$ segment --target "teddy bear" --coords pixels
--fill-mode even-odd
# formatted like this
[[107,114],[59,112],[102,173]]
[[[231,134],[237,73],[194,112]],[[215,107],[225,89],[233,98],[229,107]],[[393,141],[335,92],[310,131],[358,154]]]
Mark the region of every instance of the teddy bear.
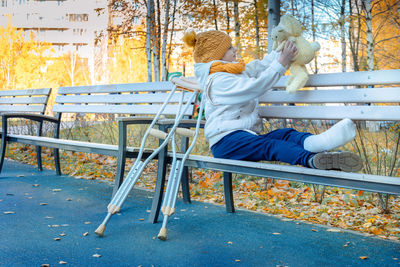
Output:
[[286,90],[289,93],[293,93],[304,86],[308,79],[308,73],[305,65],[312,61],[320,47],[319,42],[309,43],[302,35],[302,30],[300,22],[291,15],[286,14],[281,17],[280,22],[272,31],[273,50],[279,52],[283,49],[284,45],[287,40],[293,41],[296,45],[298,50],[298,53],[292,61],[290,68],[291,75],[288,80]]

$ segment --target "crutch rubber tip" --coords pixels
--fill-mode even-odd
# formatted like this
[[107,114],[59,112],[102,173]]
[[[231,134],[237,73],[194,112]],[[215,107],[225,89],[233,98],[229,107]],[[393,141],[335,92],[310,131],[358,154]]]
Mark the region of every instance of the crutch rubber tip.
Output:
[[165,241],[167,238],[167,229],[165,228],[161,228],[161,229],[158,235],[158,239],[161,239],[159,240]]
[[99,226],[95,231],[96,234],[101,237],[104,235],[105,228],[105,224],[104,226],[103,224]]

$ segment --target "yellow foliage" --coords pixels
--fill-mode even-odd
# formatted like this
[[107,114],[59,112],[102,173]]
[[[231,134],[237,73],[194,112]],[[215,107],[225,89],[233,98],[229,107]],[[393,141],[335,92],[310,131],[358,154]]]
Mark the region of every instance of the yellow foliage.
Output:
[[18,30],[12,26],[10,19],[6,27],[0,26],[0,87],[4,90],[23,88],[35,88],[42,87],[42,79],[45,74],[46,58],[46,53],[50,52],[50,45],[46,43],[35,41],[32,32],[30,35],[29,40],[25,40],[23,30]]
[[147,61],[145,43],[145,37],[138,37],[134,39],[125,38],[121,38],[117,41],[117,45],[112,48],[109,63],[110,83],[122,83],[145,82],[147,81]]
[[[378,69],[396,69],[400,68],[400,62],[398,54],[400,47],[399,37],[400,35],[400,28],[397,22],[400,18],[400,15],[398,11],[400,7],[400,2],[396,0],[385,0],[383,1],[377,1],[373,4],[372,13],[372,27],[374,36],[374,63]],[[361,25],[362,31],[362,36],[365,40],[366,27],[365,23]],[[366,57],[366,49],[361,51],[361,56]]]

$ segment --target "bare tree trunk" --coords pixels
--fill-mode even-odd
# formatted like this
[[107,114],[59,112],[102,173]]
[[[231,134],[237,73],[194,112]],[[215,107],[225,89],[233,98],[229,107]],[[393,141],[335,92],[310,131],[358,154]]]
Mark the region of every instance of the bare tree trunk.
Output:
[[[268,33],[271,33],[273,28],[277,25],[279,24],[280,16],[280,1],[278,0],[269,0],[268,3],[269,14],[268,17]],[[272,52],[272,48],[273,42],[270,34],[268,34],[268,42],[267,44],[269,53]]]
[[[106,53],[105,57],[106,57],[103,61],[103,67],[106,81],[109,82],[111,77],[111,75],[108,67],[109,61],[109,54],[110,56],[112,49],[113,51],[113,41],[111,45],[109,41],[113,38],[111,33],[109,32],[111,31],[106,31],[105,43],[106,47]],[[111,29],[113,25],[112,18],[112,1],[108,0],[107,3],[107,17],[108,15],[107,29]]]
[[342,72],[346,72],[346,49],[345,22],[345,4],[346,0],[342,0],[340,10],[340,26],[341,34],[340,32],[341,37],[341,41],[342,57]]
[[238,1],[234,1],[234,10],[235,28],[235,42],[238,53],[239,58],[241,54],[240,34],[240,29],[239,12],[239,5]]
[[166,4],[165,19],[163,36],[162,49],[162,81],[166,81],[168,75],[166,55],[166,49],[168,33],[169,17],[169,8],[170,0],[166,0]]
[[71,51],[66,55],[64,56],[63,61],[64,64],[66,68],[68,74],[70,78],[71,82],[70,86],[74,86],[75,84],[75,74],[76,70],[77,54]]
[[[317,41],[316,40],[316,28],[315,24],[314,7],[314,0],[311,0],[311,5],[312,19],[312,23],[311,28],[312,26],[312,32],[313,42]],[[315,56],[314,59],[314,74],[316,74],[318,73],[317,56]]]
[[[353,6],[353,1],[349,1],[349,11],[351,19],[350,18],[349,35],[349,43],[351,54],[352,54],[353,66],[354,71],[359,71],[360,69],[358,53],[359,53],[360,31],[360,24],[361,22],[359,8],[356,1],[355,3],[354,3],[357,10],[355,11],[358,13],[354,13]],[[357,19],[357,30],[356,27],[355,22]],[[356,17],[356,19],[353,18]]]
[[217,19],[218,14],[217,9],[216,0],[213,0],[213,4],[214,18],[215,30],[219,31],[218,30],[218,26]]
[[229,1],[227,1],[225,2],[226,6],[226,14],[227,28],[226,30],[229,35],[230,31],[230,23],[229,8]]
[[147,6],[146,27],[147,30],[146,35],[146,45],[147,65],[147,79],[148,83],[153,81],[152,74],[152,50],[151,46],[152,40],[152,30],[153,28],[152,17],[154,13],[153,10],[155,9],[151,6],[154,4],[152,0],[147,0]]
[[[11,65],[10,63],[11,59],[12,47],[13,43],[11,41],[8,55],[8,59],[7,74],[7,79],[6,77],[7,81],[6,86],[7,89],[11,89],[14,88],[14,82],[11,83]],[[13,76],[15,76],[14,74]],[[14,80],[14,77],[13,78]]]
[[258,9],[257,0],[254,0],[255,14],[255,21],[256,39],[256,54],[257,58],[260,58],[261,51],[260,50],[260,43],[259,26],[258,13]]
[[295,8],[297,10],[295,6],[294,0],[291,0],[291,7],[292,15],[295,16]]
[[170,56],[172,51],[172,40],[174,32],[175,26],[175,17],[177,2],[177,0],[174,0],[174,6],[172,16],[172,25],[170,33],[170,38],[169,45],[170,43],[167,59],[167,68],[169,69]]
[[155,23],[154,28],[154,32],[153,53],[153,59],[154,79],[156,81],[160,81],[160,54],[161,31],[160,4],[160,0],[156,0],[157,6],[157,23]]
[[372,26],[371,1],[369,0],[365,0],[361,3],[363,3],[363,7],[366,13],[366,25],[367,31],[366,35],[367,47],[367,62],[368,70],[374,70],[374,44],[372,30]]

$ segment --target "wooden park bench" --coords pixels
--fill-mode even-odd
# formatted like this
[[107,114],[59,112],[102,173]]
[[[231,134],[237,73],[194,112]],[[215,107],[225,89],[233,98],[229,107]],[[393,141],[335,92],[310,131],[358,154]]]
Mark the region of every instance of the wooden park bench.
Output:
[[[291,120],[339,120],[345,118],[349,118],[355,121],[400,122],[400,70],[380,70],[374,71],[322,74],[311,75],[307,84],[308,90],[302,90],[294,94],[287,94],[284,90],[287,77],[283,77],[275,86],[274,90],[269,91],[261,97],[259,105],[259,112],[262,118],[270,121],[280,119],[284,121]],[[320,170],[296,166],[291,166],[266,162],[256,162],[222,159],[199,155],[190,155],[184,164],[189,167],[205,169],[223,172],[225,200],[227,212],[234,212],[234,205],[232,189],[232,173],[307,183],[321,185],[362,190],[381,193],[400,195],[400,178],[360,173],[349,173],[338,171]],[[157,222],[164,185],[165,177],[159,175],[151,214],[150,221]],[[192,127],[193,123],[187,120],[185,127]],[[397,135],[400,130],[397,123]],[[183,154],[178,154],[178,158],[182,158]]]
[[[43,124],[40,118],[44,118],[47,104],[51,92],[51,88],[45,88],[43,89],[8,90],[0,91],[0,114],[2,117],[2,132],[0,133],[2,138],[0,152],[1,150],[0,169],[3,164],[6,145],[6,141],[11,141],[3,131],[7,132],[7,122],[9,118],[24,118],[29,119],[38,118],[39,122],[37,129],[37,135],[40,136],[42,131]],[[42,170],[41,148],[40,146],[36,146],[38,170]],[[19,128],[23,128],[24,126],[23,122],[20,122],[20,124],[14,127]]]
[[[93,153],[117,157],[118,161],[116,178],[114,189],[114,194],[122,182],[124,173],[126,158],[135,158],[138,152],[138,148],[132,147],[127,147],[127,126],[134,124],[147,124],[151,122],[153,117],[158,111],[171,90],[175,86],[170,82],[154,82],[148,83],[115,84],[86,86],[59,87],[53,108],[54,116],[15,114],[7,114],[7,116],[3,116],[3,135],[1,152],[1,162],[3,164],[6,145],[6,142],[16,142],[20,143],[53,148],[56,172],[59,176],[61,172],[59,154],[59,150],[65,150],[89,153]],[[78,140],[74,140],[60,139],[60,129],[61,123],[66,121],[73,115],[81,117],[86,114],[98,115],[101,114],[109,114],[115,119],[114,115],[125,116],[132,116],[128,118],[119,118],[119,140],[118,145],[90,142]],[[37,135],[17,134],[11,134],[7,133],[7,120],[15,117],[42,122],[49,122],[55,124],[53,137],[46,137],[41,135],[41,130]],[[173,115],[177,112],[179,100],[182,94],[177,92],[171,99],[163,114],[164,116]],[[153,149],[145,149],[144,156],[149,155]],[[13,111],[12,106],[9,106],[3,110]],[[192,108],[186,115],[191,115],[193,112]],[[63,114],[68,114],[71,116],[63,116]],[[141,136],[136,137],[141,141]],[[1,163],[0,172],[2,167]]]

